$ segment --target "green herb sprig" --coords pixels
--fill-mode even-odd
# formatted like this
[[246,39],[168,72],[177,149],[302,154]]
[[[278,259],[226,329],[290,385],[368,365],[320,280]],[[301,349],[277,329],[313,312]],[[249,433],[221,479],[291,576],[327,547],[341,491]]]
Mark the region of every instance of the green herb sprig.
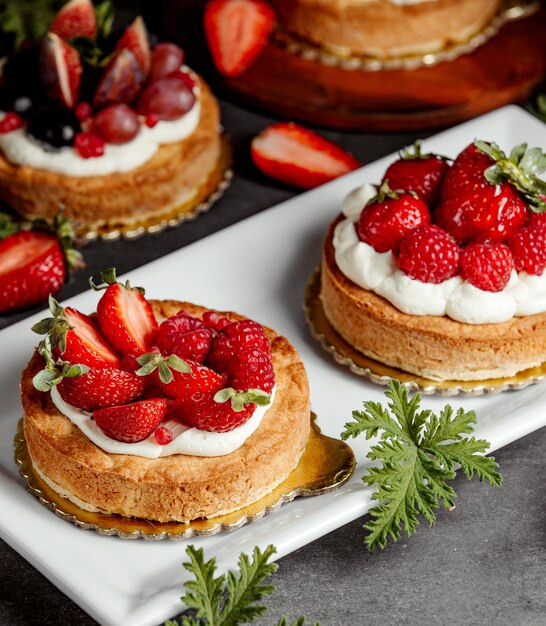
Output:
[[482,483],[486,479],[492,486],[501,486],[502,478],[494,458],[482,456],[490,446],[486,440],[470,437],[476,420],[476,413],[459,408],[455,414],[451,406],[446,405],[438,417],[429,410],[419,410],[421,398],[417,393],[409,400],[407,388],[394,378],[388,385],[385,394],[390,401],[388,405],[391,413],[378,402],[364,402],[365,411],[353,411],[353,422],[347,423],[341,436],[344,440],[364,434],[367,439],[379,436],[379,442],[372,447],[367,457],[380,464],[370,468],[362,479],[366,484],[377,487],[371,498],[379,503],[370,510],[371,520],[363,527],[369,531],[364,541],[369,549],[384,548],[389,536],[395,541],[399,539],[402,525],[408,536],[415,532],[419,514],[423,515],[430,527],[436,520],[434,510],[442,506],[448,510],[454,506],[456,494],[452,487],[445,482],[455,478],[457,465],[461,467],[468,480],[475,474]]
[[[185,583],[186,593],[181,599],[188,608],[195,611],[195,617],[185,615],[181,619],[180,626],[234,626],[249,623],[266,612],[266,607],[257,603],[274,592],[275,588],[272,584],[264,584],[264,580],[277,571],[279,565],[267,562],[276,551],[275,547],[270,545],[262,552],[258,547],[254,548],[252,559],[244,553],[239,556],[237,573],[233,572],[215,577],[216,567],[216,558],[205,561],[203,550],[190,545],[186,551],[190,560],[184,564],[184,568],[193,575],[193,578]],[[304,617],[299,617],[290,626],[304,626],[308,623]],[[178,626],[178,622],[168,619],[164,626]],[[281,618],[276,626],[289,626],[285,618]],[[312,626],[319,626],[318,621]]]

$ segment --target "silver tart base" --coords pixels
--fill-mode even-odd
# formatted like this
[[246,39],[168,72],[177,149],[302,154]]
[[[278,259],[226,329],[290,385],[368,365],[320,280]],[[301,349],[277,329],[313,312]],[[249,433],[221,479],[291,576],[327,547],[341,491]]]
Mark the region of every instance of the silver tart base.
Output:
[[304,311],[306,320],[312,335],[337,363],[347,367],[354,373],[376,384],[385,385],[393,378],[400,380],[410,391],[418,391],[424,395],[455,396],[474,396],[498,393],[509,390],[519,390],[531,385],[542,382],[546,379],[546,362],[537,367],[522,371],[513,377],[474,381],[457,381],[451,380],[437,381],[418,376],[384,364],[366,356],[358,351],[341,337],[326,318],[320,297],[321,270],[319,266],[312,275],[306,288],[304,300]]

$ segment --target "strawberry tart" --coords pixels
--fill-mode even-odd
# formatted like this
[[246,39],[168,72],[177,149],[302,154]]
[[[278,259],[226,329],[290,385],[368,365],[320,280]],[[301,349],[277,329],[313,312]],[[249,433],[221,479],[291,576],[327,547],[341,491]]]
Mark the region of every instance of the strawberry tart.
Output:
[[110,32],[111,20],[103,11],[96,15],[91,0],[72,0],[57,14],[43,40],[27,44],[4,60],[0,90],[0,198],[26,219],[40,218],[51,219],[59,210],[80,225],[80,231],[97,233],[156,225],[192,210],[214,192],[224,176],[227,159],[220,132],[218,104],[203,80],[186,66],[184,51],[172,43],[153,43],[140,16],[122,32]]
[[480,31],[493,19],[501,4],[500,0],[270,0],[271,4],[276,8],[281,28],[296,37],[333,52],[345,55],[356,54],[383,58],[425,54],[438,51],[450,45],[465,42]]
[[107,283],[93,317],[50,300],[52,316],[35,325],[35,332],[46,334],[22,375],[21,391],[24,416],[24,436],[33,470],[51,489],[86,510],[164,522],[209,518],[234,511],[261,498],[288,477],[298,463],[309,439],[310,409],[306,372],[295,349],[283,336],[235,313],[218,313],[190,303],[171,301],[147,301],[140,289],[116,282],[114,272],[102,274]]
[[386,170],[380,187],[366,185],[353,191],[344,201],[343,212],[332,224],[324,241],[320,299],[325,315],[337,333],[364,355],[384,364],[433,380],[480,380],[510,376],[546,361],[546,241],[546,183],[537,176],[546,170],[546,157],[539,148],[527,149],[526,145],[515,146],[508,158],[494,143],[476,141],[463,150],[451,165],[436,154],[405,153]]

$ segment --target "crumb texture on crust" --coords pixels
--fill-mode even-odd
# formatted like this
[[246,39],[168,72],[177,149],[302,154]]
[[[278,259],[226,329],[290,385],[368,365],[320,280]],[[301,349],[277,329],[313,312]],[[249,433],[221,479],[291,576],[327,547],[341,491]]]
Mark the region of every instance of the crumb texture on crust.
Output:
[[[287,339],[270,329],[265,329],[271,343],[277,388],[274,403],[265,415],[259,428],[237,451],[222,457],[196,457],[180,455],[150,459],[128,455],[108,454],[97,447],[74,425],[54,407],[48,394],[35,390],[31,378],[43,365],[41,356],[35,353],[22,374],[21,393],[24,415],[24,432],[31,461],[53,484],[91,507],[105,511],[163,522],[182,521],[211,517],[235,510],[257,500],[285,479],[297,464],[308,440],[310,425],[309,393],[306,372],[297,352]],[[169,317],[182,309],[200,317],[207,309],[193,304],[174,301],[155,301],[153,305],[157,316]],[[232,319],[243,319],[238,314],[227,313]]]
[[330,227],[324,242],[321,277],[321,301],[327,318],[337,332],[358,351],[385,364],[428,378],[440,380],[480,380],[512,376],[521,371],[542,364],[546,358],[546,313],[516,318],[504,323],[475,325],[457,322],[448,317],[430,316],[414,316],[403,313],[382,297],[360,287],[345,277],[336,264],[332,240],[335,227],[342,217],[341,215]]
[[221,155],[221,142],[218,104],[207,85],[201,80],[201,115],[197,130],[188,138],[176,143],[161,145],[153,157],[145,163],[130,171],[106,176],[74,177],[12,164],[0,154],[0,199],[10,205],[26,219],[51,219],[62,205],[65,216],[75,220],[79,224],[94,228],[103,227],[112,228],[137,224],[152,218],[161,219],[162,214],[168,214],[174,207],[189,201],[217,166]]
[[454,43],[464,42],[483,29],[499,9],[500,0],[423,0],[419,2],[402,2],[391,0],[271,0],[278,12],[279,20],[284,29],[295,36],[318,45],[353,53],[381,57],[389,57],[419,54],[436,51]]

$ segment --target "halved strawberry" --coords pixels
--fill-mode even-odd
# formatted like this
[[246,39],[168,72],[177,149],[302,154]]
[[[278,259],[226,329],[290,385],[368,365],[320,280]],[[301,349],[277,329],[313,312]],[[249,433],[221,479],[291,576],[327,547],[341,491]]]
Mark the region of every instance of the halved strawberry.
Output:
[[118,441],[133,443],[144,440],[154,432],[166,415],[167,409],[167,400],[163,398],[154,398],[120,406],[113,406],[94,411],[93,417],[96,423],[107,436]]
[[151,54],[145,24],[141,16],[138,16],[122,35],[118,41],[115,48],[117,51],[127,49],[132,52],[143,71],[145,76],[149,74],[151,63]]
[[74,107],[78,102],[82,71],[82,65],[77,50],[61,39],[57,34],[49,32],[46,36],[41,45],[39,62],[41,78],[46,95],[68,108]]
[[274,124],[268,127],[252,140],[251,149],[252,158],[257,167],[266,174],[284,183],[304,188],[315,187],[343,175],[359,167],[360,163],[350,154],[337,145],[301,126],[291,122]]
[[275,14],[270,4],[262,0],[212,0],[206,4],[204,19],[204,30],[210,52],[216,68],[224,75],[232,77],[242,74],[253,62],[265,46],[275,21]]
[[49,342],[51,349],[56,356],[60,356],[65,361],[72,364],[81,364],[94,368],[111,366],[120,367],[120,359],[108,344],[93,319],[71,307],[62,308],[54,298],[50,296],[50,309],[53,317],[44,319],[33,326],[32,330],[40,334],[45,334]]
[[134,101],[145,81],[145,76],[144,72],[132,51],[128,49],[123,49],[117,52],[105,69],[96,89],[93,98],[93,105],[96,107],[102,107],[108,104],[122,103],[130,104]]
[[97,34],[97,22],[92,0],[70,0],[67,4],[63,6],[57,14],[50,26],[49,30],[65,40],[71,39],[75,37],[87,37],[91,39],[95,38]]
[[195,362],[187,361],[192,371],[186,372],[172,371],[173,379],[167,383],[159,381],[159,385],[162,392],[167,396],[174,399],[179,399],[191,397],[200,397],[206,394],[215,393],[225,385],[226,381],[226,375],[217,373],[210,368]]
[[[97,306],[97,315],[101,331],[113,347],[123,355],[128,354],[140,355],[148,350],[157,331],[158,325],[151,306],[144,296],[143,290],[139,288],[132,288],[128,281],[124,284],[118,283],[116,279],[115,270],[111,269],[102,273],[101,277],[106,284],[106,290]],[[95,286],[91,285],[96,289],[102,289]]]
[[145,379],[130,372],[107,366],[105,367],[92,368],[76,377],[64,377],[57,387],[60,395],[64,401],[80,409],[91,411],[102,408],[115,406],[132,402],[143,396],[146,390],[146,383]]

